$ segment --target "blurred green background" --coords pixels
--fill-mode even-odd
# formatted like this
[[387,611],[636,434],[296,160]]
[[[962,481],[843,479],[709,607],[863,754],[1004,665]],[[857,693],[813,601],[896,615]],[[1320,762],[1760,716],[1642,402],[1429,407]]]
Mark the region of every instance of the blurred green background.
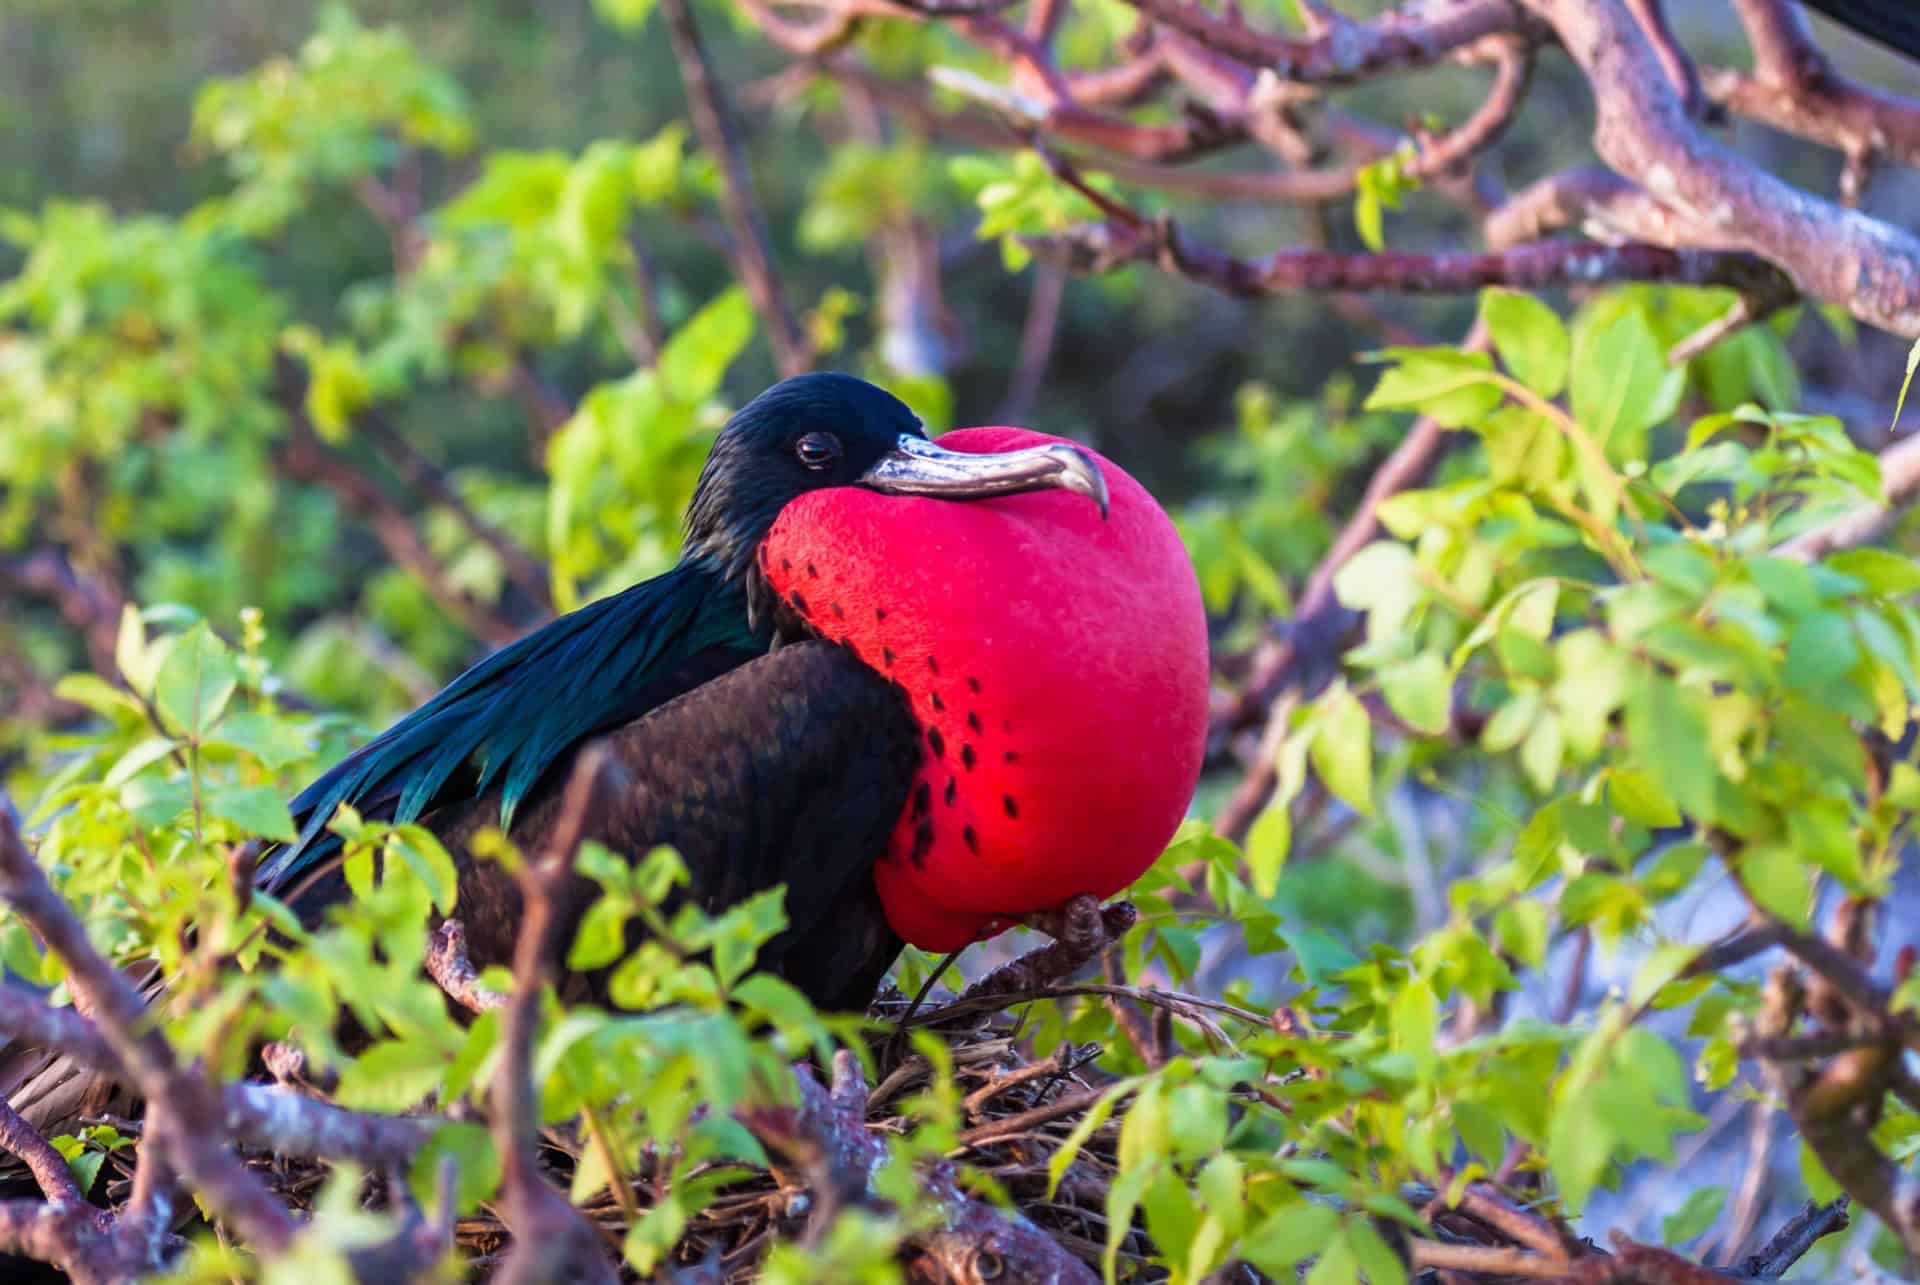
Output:
[[[274,390],[274,345],[346,409],[327,445],[420,517],[425,543],[461,592],[512,626],[542,614],[444,506],[424,505],[356,417],[363,411],[450,477],[474,508],[555,564],[562,605],[658,569],[673,553],[675,509],[718,411],[747,399],[775,375],[764,341],[718,344],[717,388],[667,417],[631,379],[644,309],[670,334],[729,287],[710,168],[684,135],[682,89],[660,20],[629,4],[580,0],[260,5],[233,0],[12,0],[0,8],[0,205],[7,212],[0,289],[0,556],[51,548],[129,601],[183,604],[233,633],[242,606],[263,609],[268,651],[303,695],[377,718],[408,705],[479,652],[474,630],[400,567],[334,489],[273,464],[285,441]],[[1465,330],[1473,299],[1386,299],[1358,308],[1316,296],[1237,302],[1149,271],[1066,281],[1049,361],[1021,370],[1022,333],[1051,286],[1033,264],[1010,273],[995,242],[977,237],[974,192],[948,169],[954,149],[872,123],[847,95],[768,80],[791,63],[724,5],[698,8],[714,62],[733,93],[789,300],[837,343],[824,362],[893,382],[940,424],[1014,419],[1094,443],[1140,474],[1182,514],[1215,607],[1239,606],[1239,629],[1287,602],[1406,418],[1358,415],[1356,354],[1412,332],[1447,341]],[[1801,382],[1753,342],[1729,358],[1777,400],[1800,397],[1864,426],[1883,425],[1903,352],[1875,336],[1849,346],[1817,321],[1800,321],[1791,338]],[[1481,164],[1485,180],[1506,190],[1589,157],[1586,91],[1563,60],[1547,54],[1519,122]],[[16,593],[0,607],[0,707],[89,659],[69,611]],[[1394,128],[1421,117],[1456,123],[1479,101],[1485,72],[1449,67],[1340,94],[1341,105]],[[1292,207],[1164,202],[1201,236],[1250,255],[1317,235],[1309,215]],[[899,73],[972,56],[944,30],[885,23],[862,41],[873,65]],[[1474,244],[1474,228],[1440,195],[1419,191],[1386,219],[1389,242],[1408,247]],[[363,199],[368,180],[415,196],[433,252],[396,277],[396,244]],[[1791,177],[1831,191],[1833,156],[1742,126],[1733,137]],[[1064,40],[1068,61],[1107,62],[1129,11],[1105,3],[1083,6]],[[1682,5],[1688,41],[1705,62],[1744,57],[1729,12]],[[1896,82],[1892,57],[1823,27],[1830,49],[1868,79]],[[1909,175],[1876,179],[1871,209],[1913,208]],[[1336,206],[1319,232],[1356,248],[1351,211]],[[548,458],[551,428],[581,406],[568,451]],[[918,300],[916,317],[885,316],[889,288]],[[658,171],[612,193],[605,173]],[[1278,26],[1295,20],[1284,1],[1260,15]]]

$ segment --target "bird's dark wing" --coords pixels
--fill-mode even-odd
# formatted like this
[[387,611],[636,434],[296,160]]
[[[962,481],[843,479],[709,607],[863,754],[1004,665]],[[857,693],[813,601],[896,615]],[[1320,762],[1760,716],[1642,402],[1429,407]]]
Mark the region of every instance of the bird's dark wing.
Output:
[[[760,961],[826,1008],[863,1010],[902,946],[886,922],[870,873],[906,803],[921,754],[919,729],[901,689],[836,645],[810,640],[782,648],[723,674],[604,737],[627,779],[616,801],[588,820],[588,835],[633,858],[662,843],[677,847],[690,871],[692,896],[713,913],[778,884],[785,884],[789,928],[763,950]],[[462,866],[458,908],[476,964],[508,961],[520,925],[518,890],[496,863],[465,859],[472,833],[498,819],[495,800],[483,798],[450,806],[425,818]],[[556,771],[529,797],[511,831],[524,848],[535,850],[558,820],[566,774]],[[584,880],[569,916],[579,915],[595,890]]]
[[1910,57],[1920,59],[1920,0],[1808,0],[1809,6],[1863,35]]
[[415,711],[310,784],[291,804],[300,839],[264,856],[256,882],[268,890],[283,888],[338,844],[324,829],[342,802],[368,815],[410,821],[436,805],[490,791],[504,822],[555,761],[589,735],[629,721],[766,649],[749,631],[744,593],[699,564],[684,563],[670,572],[567,614],[478,662]]

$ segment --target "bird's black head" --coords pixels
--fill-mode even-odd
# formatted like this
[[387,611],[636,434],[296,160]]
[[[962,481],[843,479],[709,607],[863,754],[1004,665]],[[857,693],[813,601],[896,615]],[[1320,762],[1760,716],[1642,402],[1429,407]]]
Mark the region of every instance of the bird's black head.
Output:
[[687,557],[709,561],[730,579],[745,575],[782,507],[804,493],[828,487],[859,486],[891,493],[970,499],[1057,486],[1085,494],[1106,508],[1105,480],[1089,458],[1071,446],[1056,444],[994,454],[972,454],[946,450],[927,440],[915,414],[895,396],[858,378],[834,372],[790,377],[765,391],[734,415],[719,434],[706,461],[687,512]]

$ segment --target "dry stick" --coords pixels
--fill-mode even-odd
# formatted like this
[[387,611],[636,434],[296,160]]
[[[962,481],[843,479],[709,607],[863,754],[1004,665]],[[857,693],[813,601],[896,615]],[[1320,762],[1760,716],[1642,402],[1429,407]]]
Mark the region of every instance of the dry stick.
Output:
[[775,270],[768,236],[757,209],[745,160],[731,127],[728,105],[703,48],[688,0],[663,0],[661,4],[696,134],[718,168],[722,179],[720,195],[722,210],[730,235],[730,248],[735,270],[761,318],[780,373],[785,377],[801,373],[811,367],[814,357],[791,312]]
[[1778,1279],[1807,1253],[1817,1241],[1848,1226],[1848,1199],[1842,1196],[1825,1204],[1810,1201],[1770,1239],[1766,1246],[1743,1261],[1739,1270],[1745,1275],[1762,1279]]
[[1507,1247],[1449,1244],[1416,1237],[1408,1240],[1411,1259],[1410,1265],[1416,1272],[1424,1270],[1458,1271],[1499,1276],[1549,1279],[1564,1276],[1570,1264],[1565,1258],[1546,1258],[1522,1249]]
[[48,1201],[53,1204],[86,1203],[86,1193],[81,1190],[65,1160],[43,1135],[24,1119],[8,1103],[0,1102],[0,1149],[12,1154],[25,1164]]
[[480,984],[478,973],[468,957],[464,925],[458,918],[449,918],[431,933],[425,964],[426,971],[447,994],[472,1012],[479,1013],[505,1007],[509,996]]
[[[801,1103],[797,1108],[765,1108],[742,1113],[742,1121],[769,1148],[811,1173],[816,1209],[834,1209],[871,1200],[870,1179],[888,1159],[886,1143],[865,1127],[869,1094],[856,1057],[843,1049],[834,1055],[831,1092],[822,1086],[804,1066],[795,1068]],[[1055,1240],[1016,1212],[1007,1212],[967,1195],[960,1187],[951,1164],[936,1164],[921,1176],[921,1199],[915,1210],[930,1212],[932,1223],[909,1237],[910,1242],[945,1272],[939,1279],[976,1280],[983,1276],[969,1266],[992,1261],[1018,1266],[1019,1279],[1046,1280],[1061,1285],[1092,1285],[1099,1279]]]
[[956,1146],[961,1149],[983,1146],[1015,1136],[1040,1125],[1080,1113],[1097,1103],[1109,1090],[1104,1087],[1094,1087],[1074,1092],[1017,1114],[989,1121],[956,1134]]
[[[1129,1001],[1109,996],[1106,1007],[1128,1042],[1149,1067],[1160,1066],[1150,1018]],[[1102,973],[1107,983],[1114,986],[1124,986],[1126,982],[1122,965],[1122,951],[1117,944],[1103,952],[1101,957]]]
[[593,1226],[540,1174],[537,1098],[530,1062],[541,1002],[556,953],[556,900],[587,829],[625,774],[601,741],[585,745],[575,760],[548,848],[520,873],[523,919],[514,959],[515,990],[503,1009],[500,1064],[491,1088],[494,1138],[503,1162],[503,1205],[514,1244],[495,1279],[501,1285],[523,1285],[563,1278],[614,1284],[617,1278]]
[[290,1246],[298,1229],[287,1209],[222,1145],[223,1103],[209,1081],[178,1066],[164,1037],[147,1023],[144,1003],[129,981],[94,950],[81,923],[53,890],[27,850],[10,816],[0,811],[0,893],[64,964],[70,989],[93,1012],[100,1034],[145,1098],[161,1103],[168,1154],[204,1201],[261,1253],[276,1254]]

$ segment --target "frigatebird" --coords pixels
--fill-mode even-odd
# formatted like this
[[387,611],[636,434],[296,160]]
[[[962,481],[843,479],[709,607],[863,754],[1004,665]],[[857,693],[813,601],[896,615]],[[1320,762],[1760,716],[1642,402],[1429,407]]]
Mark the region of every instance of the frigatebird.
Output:
[[[456,849],[487,823],[527,835],[551,824],[578,747],[605,732],[628,783],[593,835],[632,856],[671,843],[689,868],[691,896],[710,911],[784,884],[789,925],[760,960],[824,1007],[864,1009],[905,942],[944,952],[1083,894],[1112,896],[1154,861],[1184,814],[1200,770],[1208,683],[1204,617],[1196,579],[1172,523],[1144,489],[1110,462],[1065,440],[1011,427],[958,430],[933,443],[902,401],[846,374],[809,374],[779,382],[740,410],[717,435],[687,511],[684,553],[675,569],[556,619],[488,657],[307,787],[292,804],[300,839],[262,858],[256,885],[292,897],[304,916],[344,893],[327,824],[343,803],[370,817],[424,821]],[[498,866],[463,862],[459,909],[475,963],[505,962],[517,931],[518,896]]]

